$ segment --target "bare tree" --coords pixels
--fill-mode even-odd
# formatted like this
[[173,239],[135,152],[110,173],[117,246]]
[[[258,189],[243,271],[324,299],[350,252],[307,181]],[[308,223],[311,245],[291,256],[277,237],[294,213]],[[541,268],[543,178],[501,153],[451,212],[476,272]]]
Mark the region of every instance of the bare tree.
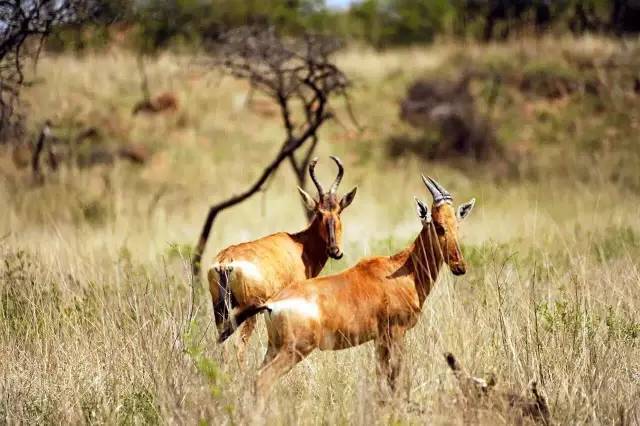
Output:
[[[294,171],[300,187],[304,189],[306,182],[305,172],[318,142],[317,132],[321,125],[334,115],[329,110],[329,99],[335,95],[344,96],[348,103],[347,91],[350,82],[346,76],[331,60],[330,56],[340,48],[340,43],[334,39],[310,34],[298,39],[280,38],[273,28],[261,29],[250,27],[242,27],[224,34],[216,50],[214,64],[233,76],[249,81],[253,90],[259,91],[274,100],[279,107],[286,136],[276,156],[265,168],[256,182],[243,192],[211,206],[200,235],[192,261],[194,278],[199,276],[201,259],[213,224],[218,213],[243,201],[259,191],[284,160],[288,160]],[[300,115],[294,113],[295,107],[303,109]],[[298,151],[302,151],[300,157],[295,156]],[[306,144],[306,150],[300,150]]]
[[93,3],[88,0],[9,0],[0,2],[0,142],[19,133],[21,118],[14,110],[19,96],[20,88],[24,82],[24,66],[25,58],[29,57],[37,60],[45,38],[49,35],[56,26],[76,23],[88,16],[89,9]]
[[[337,39],[308,34],[300,38],[287,40],[278,36],[273,28],[264,30],[251,27],[243,27],[223,35],[218,64],[230,74],[246,80],[250,83],[252,92],[260,92],[271,98],[278,105],[288,140],[293,140],[317,119],[316,111],[322,102],[324,108],[328,109],[326,104],[329,96],[335,94],[347,97],[348,79],[329,58],[340,48],[341,44]],[[310,135],[311,142],[304,153],[298,158],[293,151],[288,158],[297,178],[299,186],[306,188],[306,171],[318,141],[316,132]],[[296,122],[294,111],[300,108],[303,112]]]

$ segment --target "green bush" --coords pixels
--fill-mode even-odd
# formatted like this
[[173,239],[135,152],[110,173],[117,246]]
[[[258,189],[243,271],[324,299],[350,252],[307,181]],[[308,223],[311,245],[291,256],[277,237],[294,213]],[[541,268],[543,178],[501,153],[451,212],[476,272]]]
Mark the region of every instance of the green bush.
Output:
[[366,0],[354,5],[349,12],[352,34],[363,39],[376,47],[431,42],[437,34],[443,32],[450,27],[458,12],[452,3],[446,0],[391,0],[387,1],[377,0]]

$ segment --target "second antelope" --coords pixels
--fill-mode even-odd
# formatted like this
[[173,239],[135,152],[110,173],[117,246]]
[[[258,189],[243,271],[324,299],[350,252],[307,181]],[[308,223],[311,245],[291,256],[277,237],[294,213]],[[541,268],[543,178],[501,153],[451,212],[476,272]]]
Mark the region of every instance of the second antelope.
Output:
[[[357,186],[339,200],[337,190],[344,174],[344,168],[339,158],[331,156],[338,168],[338,173],[328,192],[323,189],[315,174],[316,158],[309,163],[309,174],[318,191],[317,201],[299,187],[298,189],[306,206],[313,214],[310,225],[304,230],[297,233],[279,232],[254,241],[231,246],[217,253],[213,264],[208,271],[208,280],[213,303],[216,325],[220,331],[232,307],[240,308],[265,301],[288,283],[317,276],[324,266],[329,257],[339,260],[343,255],[341,247],[342,229],[340,213],[351,204],[355,196]],[[241,333],[238,345],[238,358],[241,359],[246,344],[255,326],[255,318],[247,321]]]
[[256,395],[262,402],[273,383],[314,350],[338,350],[358,345],[373,340],[376,348],[379,374],[386,379],[393,391],[401,366],[404,336],[417,322],[426,299],[433,287],[441,267],[445,262],[455,275],[465,274],[466,267],[458,242],[458,223],[468,215],[473,207],[475,199],[463,204],[455,211],[452,205],[452,196],[434,180],[422,177],[433,198],[432,210],[416,198],[418,214],[423,226],[416,240],[394,256],[367,258],[342,273],[299,282],[286,287],[266,303],[251,306],[235,312],[220,336],[221,341],[227,338],[237,326],[263,311],[267,311],[268,348],[256,382]]

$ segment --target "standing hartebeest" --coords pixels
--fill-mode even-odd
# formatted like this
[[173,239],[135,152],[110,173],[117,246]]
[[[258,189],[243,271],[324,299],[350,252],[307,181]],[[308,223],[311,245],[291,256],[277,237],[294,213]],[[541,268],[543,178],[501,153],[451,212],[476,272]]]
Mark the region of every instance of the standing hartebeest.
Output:
[[267,302],[236,311],[220,335],[220,341],[224,341],[237,327],[260,312],[267,310],[268,348],[256,382],[256,393],[261,402],[274,381],[283,375],[315,349],[328,350],[345,349],[374,339],[379,365],[379,373],[385,375],[392,390],[400,370],[404,336],[417,322],[425,300],[433,287],[444,261],[455,275],[465,274],[466,267],[458,242],[458,223],[469,214],[475,203],[474,199],[460,206],[456,212],[452,206],[452,196],[434,180],[422,177],[433,198],[432,212],[416,197],[418,213],[423,226],[415,242],[393,256],[367,258],[342,273],[298,282],[283,289]]
[[[340,200],[337,195],[337,190],[344,174],[344,167],[337,157],[331,156],[338,168],[338,173],[328,192],[325,192],[315,175],[316,158],[309,163],[309,174],[318,191],[318,201],[314,200],[308,193],[298,187],[300,193],[306,206],[313,214],[310,224],[305,230],[294,234],[282,232],[270,235],[257,240],[231,246],[219,252],[208,272],[209,286],[212,298],[216,325],[220,331],[231,308],[239,308],[264,302],[289,283],[317,276],[324,266],[329,257],[336,259],[342,258],[341,241],[342,237],[341,212],[352,203],[356,193],[356,186]],[[255,318],[245,324],[238,342],[238,359],[242,358],[244,348],[255,326]]]

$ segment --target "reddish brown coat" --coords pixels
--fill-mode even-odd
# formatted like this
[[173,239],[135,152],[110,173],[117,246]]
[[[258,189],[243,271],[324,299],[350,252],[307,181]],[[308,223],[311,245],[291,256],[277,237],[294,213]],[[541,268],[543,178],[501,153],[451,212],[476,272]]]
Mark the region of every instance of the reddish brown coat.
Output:
[[[457,214],[451,204],[451,198],[437,198],[430,214],[422,202],[418,202],[419,212],[424,226],[415,241],[405,249],[392,256],[367,258],[342,273],[297,282],[283,289],[266,303],[235,312],[235,322],[240,323],[261,311],[267,311],[269,344],[256,384],[259,397],[265,396],[272,383],[315,349],[328,350],[344,349],[374,340],[378,357],[380,373],[385,376],[392,389],[400,369],[405,332],[417,324],[424,302],[432,289],[442,265],[446,262],[454,274],[459,275],[466,273],[466,266],[458,245],[458,222],[470,212],[474,201],[462,205]],[[223,340],[233,329],[227,329],[220,335]]]
[[[224,249],[217,254],[208,272],[209,287],[214,307],[214,314],[217,326],[221,329],[231,308],[242,308],[249,305],[262,303],[290,283],[317,276],[324,266],[329,257],[342,258],[341,242],[342,238],[341,212],[354,200],[356,187],[341,199],[335,194],[343,173],[343,167],[339,159],[332,157],[339,168],[338,176],[327,194],[317,181],[314,172],[316,158],[310,163],[309,172],[318,189],[319,197],[318,201],[299,188],[305,204],[314,213],[309,227],[298,233],[289,233],[281,232],[264,237],[254,241],[234,245]],[[255,319],[251,319],[244,327],[240,336],[239,356],[241,359],[243,349],[255,326]]]

